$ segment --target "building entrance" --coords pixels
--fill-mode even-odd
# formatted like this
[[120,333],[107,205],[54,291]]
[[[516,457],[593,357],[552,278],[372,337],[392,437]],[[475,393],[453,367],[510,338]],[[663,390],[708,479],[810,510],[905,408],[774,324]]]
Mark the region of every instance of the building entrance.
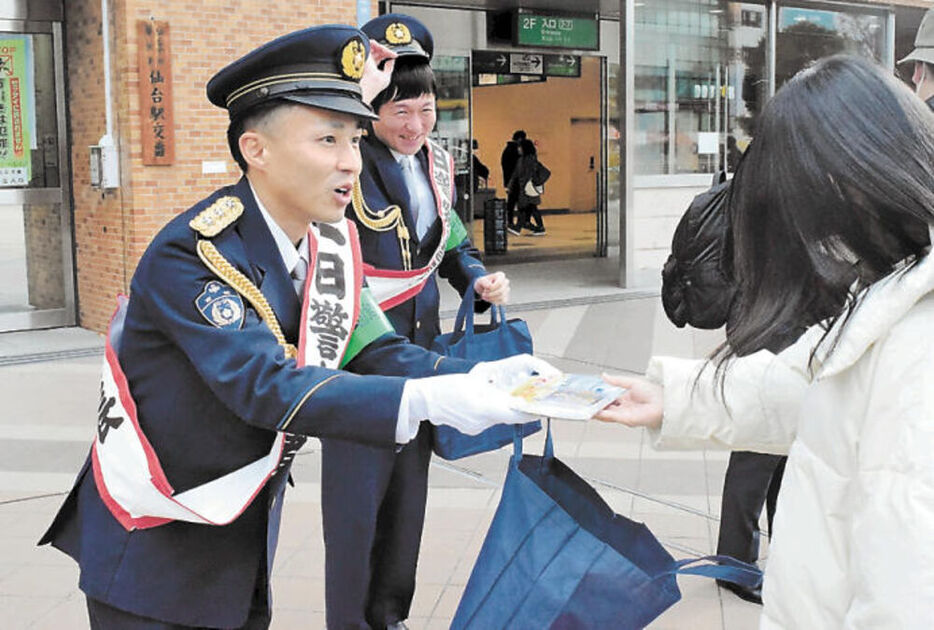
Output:
[[60,2],[5,3],[0,8],[0,331],[6,331],[75,324],[69,180],[66,136],[62,47],[62,8]]
[[[480,162],[490,171],[485,186],[476,197],[475,215],[482,211],[481,197],[495,196],[504,199],[508,197],[502,157],[515,132],[521,129],[535,146],[538,160],[552,172],[538,204],[546,230],[544,234],[523,228],[520,235],[510,234],[504,260],[518,260],[598,254],[598,227],[605,223],[597,218],[606,211],[603,198],[604,160],[601,140],[605,123],[602,112],[603,58],[576,55],[487,50],[475,50],[472,54],[471,96],[472,132]],[[484,242],[483,232],[491,222],[474,221],[474,240],[478,245]]]
[[[618,64],[607,64],[607,58],[614,58],[617,36],[609,32],[599,37],[609,48],[566,49],[511,45],[507,40],[490,34],[490,16],[487,11],[392,3],[386,10],[410,14],[422,21],[434,35],[435,49],[432,65],[438,85],[438,121],[435,138],[454,155],[458,195],[457,208],[472,234],[474,244],[496,264],[552,258],[605,255],[618,241],[618,231],[607,227],[619,224],[618,196],[608,194],[607,177],[615,194],[618,165],[618,133],[608,124],[607,111],[615,92],[611,84]],[[507,142],[518,128],[524,130],[537,148],[539,159],[552,173],[540,202],[546,233],[542,236],[504,234],[503,238],[490,238],[483,206],[490,199],[507,200],[500,159]],[[487,169],[487,178],[479,177]]]

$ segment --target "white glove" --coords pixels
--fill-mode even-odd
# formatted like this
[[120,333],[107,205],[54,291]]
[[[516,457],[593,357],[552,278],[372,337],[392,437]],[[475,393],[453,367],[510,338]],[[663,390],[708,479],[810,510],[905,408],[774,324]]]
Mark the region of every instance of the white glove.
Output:
[[560,375],[560,371],[545,361],[528,354],[521,354],[495,361],[478,363],[469,373],[480,378],[502,390],[511,391],[516,387],[533,375],[552,376]]
[[417,433],[419,422],[426,419],[437,425],[441,424],[448,425],[467,435],[475,435],[496,424],[519,424],[533,421],[538,417],[511,408],[512,398],[507,392],[492,385],[483,377],[470,373],[466,374],[451,374],[408,380],[404,386],[395,440],[399,443],[406,443]]

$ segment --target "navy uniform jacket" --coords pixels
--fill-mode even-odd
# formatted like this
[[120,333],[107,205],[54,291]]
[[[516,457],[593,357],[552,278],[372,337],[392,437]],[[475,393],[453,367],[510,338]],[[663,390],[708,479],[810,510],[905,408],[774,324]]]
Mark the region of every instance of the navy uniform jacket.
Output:
[[[270,448],[277,428],[290,416],[289,433],[348,439],[393,449],[403,379],[396,376],[364,376],[318,367],[297,368],[245,299],[246,317],[240,329],[221,329],[206,321],[194,303],[209,281],[218,280],[196,254],[197,233],[188,226],[190,219],[222,195],[237,195],[246,207],[240,218],[211,240],[227,260],[261,289],[274,310],[288,342],[297,343],[300,304],[272,236],[255,202],[246,179],[222,189],[170,222],[148,247],[135,272],[119,357],[137,406],[140,425],[158,454],[169,481],[179,493],[262,457]],[[145,530],[125,531],[101,501],[87,462],[74,488],[41,543],[51,542],[77,560],[81,568],[80,587],[89,597],[137,614],[189,626],[238,627],[246,621],[254,586],[272,564],[286,474],[277,474],[238,519],[225,527],[175,522]],[[373,342],[346,366],[357,373],[423,376],[442,372],[465,372],[473,363],[444,360],[389,333]]]
[[[430,347],[433,340],[440,332],[438,309],[440,300],[436,275],[448,280],[460,294],[487,272],[479,258],[479,254],[466,237],[458,246],[446,252],[437,272],[430,277],[418,295],[390,309],[386,313],[397,332],[423,347]],[[411,203],[401,169],[387,147],[371,133],[361,144],[363,168],[360,178],[362,192],[368,206],[375,212],[391,205],[399,205],[403,210],[403,215],[410,237],[409,244],[413,268],[420,268],[427,264],[438,245],[442,231],[441,220],[436,220],[421,241],[416,236],[416,219],[411,210]],[[360,238],[363,258],[365,262],[378,268],[397,270],[403,269],[402,255],[395,230],[379,232],[370,229],[357,220],[353,207],[348,207],[347,216],[356,221]],[[424,148],[416,155],[423,172],[427,173],[427,152]],[[478,300],[477,307],[478,313],[490,305]]]

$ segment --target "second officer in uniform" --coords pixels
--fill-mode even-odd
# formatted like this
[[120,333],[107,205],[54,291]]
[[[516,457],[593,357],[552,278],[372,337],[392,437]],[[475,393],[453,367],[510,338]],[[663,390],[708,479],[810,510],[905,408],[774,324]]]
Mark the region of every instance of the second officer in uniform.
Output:
[[[440,332],[438,275],[449,282],[461,295],[471,287],[476,291],[478,310],[508,301],[509,283],[503,273],[487,273],[453,207],[455,196],[452,156],[428,137],[435,125],[437,88],[429,62],[433,52],[433,37],[422,23],[408,15],[388,14],[372,20],[361,29],[373,40],[389,48],[398,55],[389,85],[372,101],[379,118],[361,144],[363,170],[346,215],[357,224],[369,286],[397,332],[426,349]],[[335,630],[404,627],[415,590],[415,577],[426,505],[428,468],[431,455],[431,432],[425,423],[416,437],[396,454],[341,440],[323,440],[322,497],[326,560],[326,606],[328,627]]]

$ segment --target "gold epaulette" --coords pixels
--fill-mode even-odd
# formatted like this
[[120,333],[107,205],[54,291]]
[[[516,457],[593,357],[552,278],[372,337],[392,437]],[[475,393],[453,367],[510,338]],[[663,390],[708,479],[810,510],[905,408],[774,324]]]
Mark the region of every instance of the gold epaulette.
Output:
[[206,209],[202,211],[189,222],[189,226],[203,236],[209,238],[215,236],[232,223],[243,213],[244,207],[240,199],[234,196],[225,196],[218,199]]
[[402,209],[399,205],[391,205],[380,211],[374,211],[368,207],[365,201],[359,179],[354,182],[352,193],[352,206],[356,216],[362,225],[371,230],[378,232],[384,232],[395,229],[400,248],[403,264],[403,270],[411,270],[411,254],[409,244],[410,236],[404,221]]
[[[209,240],[199,240],[197,244],[198,255],[209,269],[247,299],[266,324],[284,350],[286,358],[296,358],[297,350],[295,346],[287,342],[272,308],[259,289],[243,274],[228,261],[223,256]],[[229,197],[224,199],[237,199]]]

